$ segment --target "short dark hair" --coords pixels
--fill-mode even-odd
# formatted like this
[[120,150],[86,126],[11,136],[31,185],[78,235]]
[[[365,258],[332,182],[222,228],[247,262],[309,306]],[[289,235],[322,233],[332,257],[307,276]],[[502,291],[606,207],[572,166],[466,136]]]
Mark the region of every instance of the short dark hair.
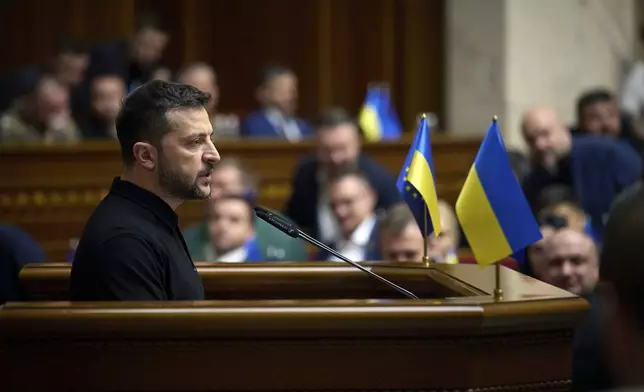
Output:
[[293,70],[287,66],[276,62],[270,62],[262,66],[259,72],[258,77],[258,85],[263,87],[270,83],[273,79],[286,74],[296,74]]
[[195,87],[183,84],[154,80],[140,86],[126,97],[116,121],[117,136],[120,143],[123,159],[126,166],[130,166],[134,162],[133,147],[136,142],[146,141],[158,147],[163,137],[174,128],[168,120],[167,113],[175,109],[204,107],[210,98],[209,94],[202,92]]
[[348,124],[355,126],[357,130],[357,124],[354,117],[349,114],[345,109],[338,107],[331,107],[322,110],[318,115],[314,121],[313,125],[316,130],[334,128],[341,125]]
[[226,201],[239,201],[245,205],[249,212],[249,216],[251,223],[254,221],[254,207],[255,201],[244,194],[225,194],[213,201],[213,205],[217,205],[215,204]]
[[615,100],[615,96],[611,92],[606,89],[600,88],[595,89],[591,90],[585,92],[578,98],[576,107],[577,113],[577,120],[581,121],[583,113],[587,106],[597,103],[610,102]]
[[329,185],[334,184],[348,177],[356,178],[366,184],[369,188],[373,189],[373,186],[369,178],[366,173],[357,168],[351,166],[347,166],[341,168],[333,173],[333,175],[329,179]]
[[379,225],[381,232],[386,232],[394,236],[400,235],[410,223],[415,223],[415,218],[408,205],[404,202],[398,202],[389,208],[381,219]]
[[86,43],[82,39],[75,37],[67,36],[59,38],[56,44],[56,55],[66,54],[83,55],[88,53],[88,49]]
[[545,187],[538,195],[535,207],[537,213],[548,207],[559,204],[570,204],[579,207],[579,201],[575,194],[574,190],[569,186],[556,184]]
[[160,31],[166,33],[167,29],[161,16],[157,12],[150,10],[145,10],[140,13],[137,19],[135,27],[135,31],[139,32],[146,29],[150,29]]

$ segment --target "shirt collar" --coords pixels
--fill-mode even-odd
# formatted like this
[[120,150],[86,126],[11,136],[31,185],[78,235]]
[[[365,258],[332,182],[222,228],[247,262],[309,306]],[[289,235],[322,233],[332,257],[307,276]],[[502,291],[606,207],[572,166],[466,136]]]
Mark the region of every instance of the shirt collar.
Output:
[[158,218],[169,226],[174,230],[178,225],[178,217],[174,210],[162,199],[155,194],[131,182],[123,180],[119,177],[116,177],[113,181],[110,192],[121,196],[130,200],[152,212]]
[[350,242],[356,245],[363,247],[367,245],[370,241],[372,232],[376,223],[376,216],[372,214],[367,218],[363,220],[353,232],[348,242]]

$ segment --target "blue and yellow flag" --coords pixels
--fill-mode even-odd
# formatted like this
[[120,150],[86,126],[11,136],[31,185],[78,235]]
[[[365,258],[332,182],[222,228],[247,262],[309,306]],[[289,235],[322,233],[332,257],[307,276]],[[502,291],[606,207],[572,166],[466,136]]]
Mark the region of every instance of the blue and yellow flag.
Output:
[[408,153],[403,167],[397,181],[397,187],[412,212],[419,227],[424,236],[428,236],[432,233],[440,234],[441,228],[436,187],[434,177],[434,170],[431,149],[430,136],[426,117],[423,116],[413,142]]
[[456,203],[456,214],[477,262],[482,265],[492,264],[536,242],[542,238],[537,222],[514,174],[495,118],[479,150]]
[[388,89],[381,87],[370,87],[368,89],[365,101],[359,115],[359,124],[364,133],[366,141],[395,140],[399,139],[402,133],[402,127],[391,102]]

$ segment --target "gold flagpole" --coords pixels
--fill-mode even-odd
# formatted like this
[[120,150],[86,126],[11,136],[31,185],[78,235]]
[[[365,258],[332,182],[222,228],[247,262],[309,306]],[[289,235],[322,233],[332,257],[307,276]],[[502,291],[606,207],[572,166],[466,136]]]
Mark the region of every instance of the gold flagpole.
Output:
[[423,263],[425,267],[429,267],[431,263],[431,261],[428,255],[428,245],[429,247],[428,238],[428,232],[427,211],[427,207],[425,203],[424,208],[424,223],[423,238],[424,242],[423,259]]
[[[426,202],[423,203],[424,207],[423,212],[424,217],[423,240],[424,241],[423,258],[422,260],[425,267],[429,267],[431,265],[431,261],[428,254],[429,238],[427,217],[428,211]],[[422,113],[418,121],[419,125],[422,120],[427,121],[427,113]]]
[[495,280],[494,299],[497,301],[502,299],[503,297],[503,291],[501,287],[501,269],[500,262],[496,262],[498,263],[495,263]]

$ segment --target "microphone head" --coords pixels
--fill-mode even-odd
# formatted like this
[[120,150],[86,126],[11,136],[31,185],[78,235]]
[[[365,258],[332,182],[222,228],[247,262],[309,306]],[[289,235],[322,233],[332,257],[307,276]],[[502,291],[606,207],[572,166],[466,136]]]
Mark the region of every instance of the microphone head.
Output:
[[293,238],[299,238],[299,229],[293,224],[285,219],[274,213],[262,207],[256,206],[255,205],[254,209],[257,216],[279,230]]

